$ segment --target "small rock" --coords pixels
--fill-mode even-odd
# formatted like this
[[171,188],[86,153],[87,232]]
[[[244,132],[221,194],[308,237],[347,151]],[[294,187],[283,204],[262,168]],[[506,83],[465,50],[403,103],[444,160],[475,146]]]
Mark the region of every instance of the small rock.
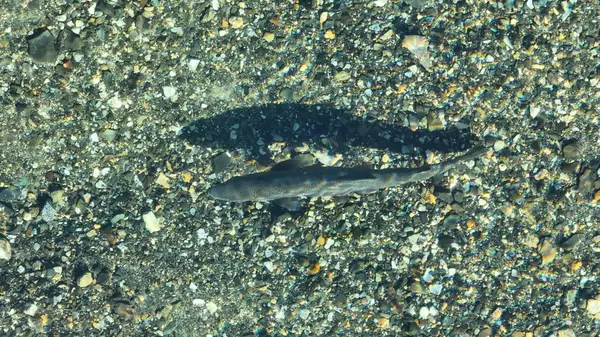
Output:
[[590,314],[596,316],[596,315],[600,314],[600,299],[589,299],[587,302],[586,309]]
[[4,238],[0,238],[0,260],[10,260],[12,254],[11,253],[11,249],[9,241]]
[[216,313],[218,309],[217,305],[213,302],[209,302],[205,304],[208,311],[212,314],[214,314]]
[[420,63],[426,68],[430,68],[432,64],[428,50],[428,45],[429,43],[426,37],[415,35],[406,35],[402,42],[402,47],[407,48]]
[[213,173],[220,173],[224,171],[232,161],[231,157],[227,152],[223,152],[213,158],[211,163],[212,165]]
[[130,320],[134,318],[135,316],[135,310],[133,306],[131,304],[123,302],[118,302],[114,307],[115,313],[121,317],[125,319]]
[[419,311],[419,317],[422,319],[427,319],[429,316],[430,312],[428,307],[421,307]]
[[348,72],[344,71],[340,71],[334,75],[334,80],[337,82],[342,82],[350,79],[351,77],[351,76]]
[[586,168],[583,173],[579,176],[578,181],[578,189],[579,193],[586,197],[586,198],[592,194],[594,185],[595,175],[593,171],[589,168]]
[[167,176],[163,173],[161,172],[158,176],[155,182],[159,185],[166,189],[170,189],[170,185],[168,181],[169,180]]
[[558,333],[558,337],[576,337],[576,335],[574,331],[570,329],[566,329],[562,330],[559,330]]
[[580,156],[579,150],[577,144],[573,143],[574,144],[570,144],[563,147],[563,155],[566,159],[570,160],[574,160],[579,158]]
[[38,309],[38,306],[35,304],[31,304],[28,308],[24,310],[24,314],[28,315],[29,316],[34,316]]
[[76,34],[72,32],[68,32],[63,40],[63,45],[65,49],[72,50],[81,50],[83,46],[83,43],[81,38]]
[[199,64],[200,64],[200,60],[198,59],[193,58],[188,61],[188,69],[193,72],[196,72]]
[[46,222],[50,222],[54,220],[56,217],[57,213],[55,209],[52,206],[50,202],[47,202],[42,209],[41,213],[40,215],[42,220]]
[[380,317],[378,320],[378,324],[381,329],[385,329],[389,328],[389,325],[390,321],[388,317]]
[[571,250],[583,239],[583,235],[578,233],[577,233],[575,234],[574,234],[568,239],[561,244],[561,248],[565,249],[566,250]]
[[539,247],[539,252],[542,258],[542,265],[546,265],[554,261],[557,255],[557,250],[552,246],[551,241],[550,239],[546,239],[542,244],[540,248]]
[[494,144],[493,148],[495,152],[498,152],[502,150],[506,145],[504,141],[502,140],[497,140]]
[[80,277],[77,282],[78,286],[82,288],[89,286],[93,282],[93,278],[91,272],[87,272]]
[[229,23],[233,29],[238,29],[242,27],[244,22],[243,23],[243,18],[239,17],[233,17],[229,18]]
[[479,335],[478,333],[477,337],[489,337],[491,335],[492,331],[493,330],[489,327],[484,327],[484,328],[480,330]]
[[299,312],[299,317],[304,320],[308,319],[309,315],[310,315],[310,311],[306,309],[301,309]]
[[46,29],[42,29],[37,31],[33,34],[27,38],[28,46],[28,54],[36,61],[46,63],[54,63],[58,55],[58,50],[56,44],[56,39],[50,31]]
[[268,42],[270,42],[274,40],[275,36],[273,33],[267,32],[263,35],[263,39]]
[[177,101],[178,96],[177,93],[177,88],[172,86],[164,86],[163,89],[163,93],[164,97],[173,102]]
[[101,137],[108,142],[112,142],[116,137],[117,136],[117,132],[114,130],[110,129],[106,129],[100,133],[100,137]]
[[152,233],[160,230],[160,225],[158,220],[155,215],[152,211],[149,211],[142,216],[147,230]]

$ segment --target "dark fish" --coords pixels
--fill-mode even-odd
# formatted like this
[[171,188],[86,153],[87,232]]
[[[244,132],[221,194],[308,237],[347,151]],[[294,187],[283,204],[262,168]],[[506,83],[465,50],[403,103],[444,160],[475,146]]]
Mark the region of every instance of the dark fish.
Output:
[[270,171],[232,178],[221,184],[216,185],[209,189],[208,193],[215,199],[238,202],[260,200],[273,200],[279,204],[291,210],[296,210],[300,208],[299,198],[305,197],[328,196],[342,196],[354,193],[371,193],[380,189],[402,185],[408,183],[427,179],[456,167],[458,163],[474,159],[486,153],[489,149],[482,147],[472,149],[465,154],[456,158],[439,164],[427,165],[417,168],[399,168],[379,170],[359,167],[352,168],[336,167],[321,167],[317,166],[301,167],[306,161],[298,160],[287,161],[276,166]]

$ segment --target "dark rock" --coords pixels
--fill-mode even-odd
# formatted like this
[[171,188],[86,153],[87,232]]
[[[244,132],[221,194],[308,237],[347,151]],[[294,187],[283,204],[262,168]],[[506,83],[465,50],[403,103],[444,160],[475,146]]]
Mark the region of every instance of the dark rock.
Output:
[[56,39],[49,30],[45,29],[40,29],[35,32],[31,35],[27,37],[28,47],[28,54],[36,61],[46,63],[54,63],[58,55],[58,49],[56,45]]
[[228,153],[224,152],[212,158],[212,168],[214,173],[219,173],[224,171],[231,162],[231,157]]

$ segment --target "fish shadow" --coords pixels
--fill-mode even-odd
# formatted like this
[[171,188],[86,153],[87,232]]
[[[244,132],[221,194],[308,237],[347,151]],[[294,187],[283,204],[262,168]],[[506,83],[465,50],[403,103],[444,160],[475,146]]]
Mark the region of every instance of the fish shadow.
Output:
[[326,105],[288,104],[284,103],[232,109],[213,117],[197,119],[182,129],[181,137],[191,144],[215,147],[234,151],[243,149],[248,160],[269,157],[268,145],[278,142],[284,142],[288,145],[296,146],[306,142],[311,148],[322,149],[325,143],[329,149],[336,153],[346,153],[349,148],[360,147],[379,149],[399,153],[411,152],[415,147],[423,151],[428,150],[444,153],[458,152],[471,147],[476,138],[469,130],[450,126],[443,129],[434,131],[418,129],[414,131],[407,127],[400,125],[407,113],[399,113],[395,120],[383,121],[367,116],[366,118]]

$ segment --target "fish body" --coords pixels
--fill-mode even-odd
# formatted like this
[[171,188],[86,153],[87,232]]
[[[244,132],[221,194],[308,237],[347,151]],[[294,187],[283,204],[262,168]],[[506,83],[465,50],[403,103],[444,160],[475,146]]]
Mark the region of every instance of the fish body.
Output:
[[215,199],[238,202],[264,200],[286,201],[306,197],[329,196],[342,196],[354,193],[371,193],[380,189],[392,187],[427,179],[456,167],[458,163],[476,158],[487,152],[487,148],[479,147],[471,150],[465,154],[456,158],[439,164],[427,165],[417,168],[397,168],[378,170],[361,167],[321,167],[317,166],[301,167],[294,167],[284,170],[275,168],[270,171],[231,178],[225,182],[214,186],[207,192]]

